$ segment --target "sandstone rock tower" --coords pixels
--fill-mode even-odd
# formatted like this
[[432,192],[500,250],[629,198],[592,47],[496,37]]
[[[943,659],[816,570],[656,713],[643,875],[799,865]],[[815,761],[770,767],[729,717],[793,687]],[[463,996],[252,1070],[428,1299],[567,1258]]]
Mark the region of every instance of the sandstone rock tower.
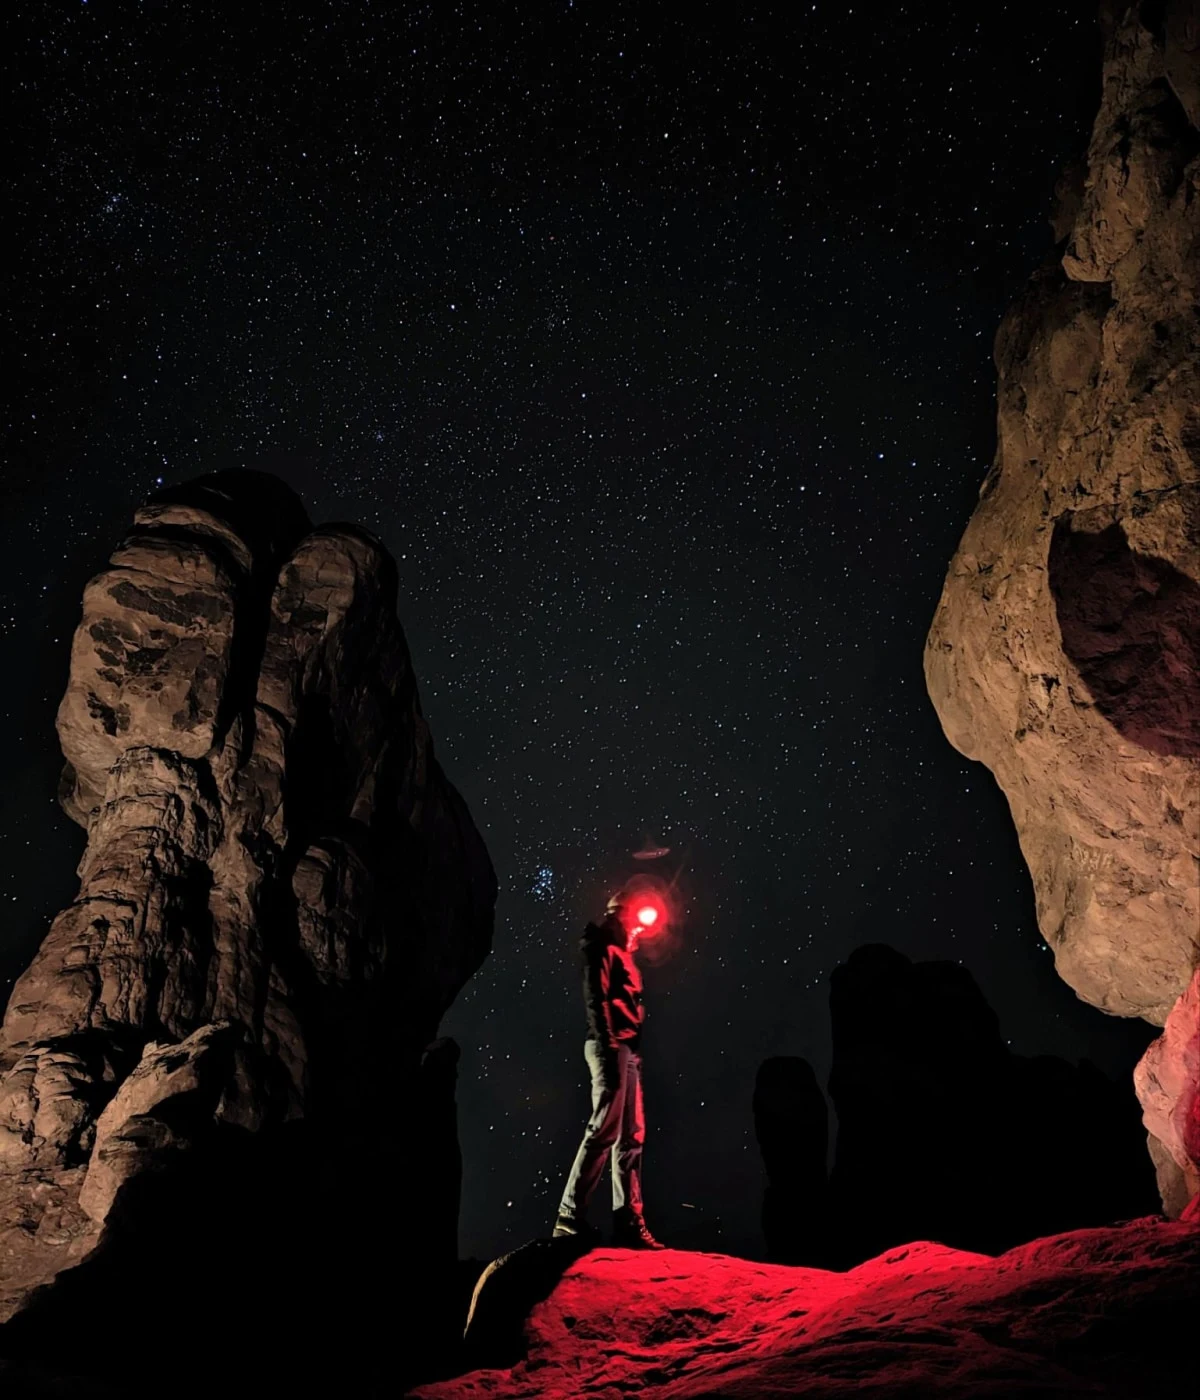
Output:
[[[436,762],[397,612],[395,564],[377,540],[352,526],[312,527],[294,493],[270,476],[229,471],[164,492],[136,513],[133,529],[86,591],[57,725],[66,762],[60,800],[88,833],[77,899],[57,917],[32,964],[14,987],[0,1034],[0,1319],[22,1309],[35,1286],[90,1255],[117,1217],[116,1205],[147,1172],[158,1176],[218,1141],[245,1147],[290,1124],[306,1124],[344,1160],[358,1156],[365,1176],[389,1153],[388,1133],[419,1133],[421,1062],[444,1010],[490,949],[495,881],[486,850],[461,799]],[[212,1154],[205,1182],[223,1168]]]
[[1140,1067],[1137,1080],[1165,1204],[1176,1213],[1200,1187],[1200,1001],[1195,982],[1200,950],[1200,277],[1200,8],[1191,0],[1106,6],[1103,92],[1084,167],[1064,178],[1055,222],[1060,248],[1009,311],[996,337],[999,448],[948,575],[927,644],[925,667],[929,690],[951,743],[992,770],[1009,801],[1034,884],[1040,925],[1061,975],[1083,999],[1107,1012],[1169,1025]]

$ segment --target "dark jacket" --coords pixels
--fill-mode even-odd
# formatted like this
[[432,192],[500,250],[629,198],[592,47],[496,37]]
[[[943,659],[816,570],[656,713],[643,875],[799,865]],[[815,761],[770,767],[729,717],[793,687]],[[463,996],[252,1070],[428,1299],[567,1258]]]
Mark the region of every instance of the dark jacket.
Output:
[[601,925],[588,924],[580,945],[583,956],[583,987],[588,1019],[588,1037],[613,1050],[622,1046],[637,1050],[644,1014],[642,1002],[642,978],[633,956],[626,947],[626,935],[616,918],[606,918]]

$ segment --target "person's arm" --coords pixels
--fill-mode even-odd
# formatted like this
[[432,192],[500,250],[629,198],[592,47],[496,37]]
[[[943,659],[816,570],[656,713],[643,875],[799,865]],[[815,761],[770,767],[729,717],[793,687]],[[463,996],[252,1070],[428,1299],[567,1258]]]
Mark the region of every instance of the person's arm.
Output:
[[618,1047],[613,1028],[609,995],[612,967],[612,946],[598,940],[589,940],[584,949],[584,992],[590,1032],[605,1049],[615,1051]]

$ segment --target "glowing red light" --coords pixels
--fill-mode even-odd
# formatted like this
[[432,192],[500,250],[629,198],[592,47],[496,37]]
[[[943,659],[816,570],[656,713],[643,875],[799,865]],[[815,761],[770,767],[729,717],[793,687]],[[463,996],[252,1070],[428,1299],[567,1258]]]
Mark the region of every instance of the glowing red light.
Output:
[[642,926],[647,928],[656,923],[659,917],[659,912],[654,906],[646,905],[638,909],[637,914],[638,921]]

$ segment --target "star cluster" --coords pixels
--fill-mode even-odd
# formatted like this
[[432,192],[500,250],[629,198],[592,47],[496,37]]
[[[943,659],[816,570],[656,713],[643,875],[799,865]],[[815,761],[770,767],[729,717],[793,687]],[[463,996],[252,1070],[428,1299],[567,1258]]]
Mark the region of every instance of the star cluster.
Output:
[[1046,220],[1058,166],[1082,147],[1097,93],[1098,40],[1092,4],[669,6],[605,3],[136,5],[28,5],[13,23],[15,165],[5,200],[17,242],[2,304],[10,344],[0,645],[11,678],[2,702],[12,766],[0,809],[5,980],[26,962],[53,911],[69,897],[77,840],[51,806],[57,758],[51,724],[80,590],[143,497],[162,483],[237,464],[278,471],[301,491],[316,519],[351,518],[378,531],[400,564],[401,608],[440,756],[484,830],[501,879],[495,953],[446,1018],[464,1048],[460,1096],[465,1173],[463,1249],[485,1255],[546,1228],[585,1110],[575,941],[649,829],[670,845],[686,910],[678,952],[649,971],[647,1190],[656,1230],[675,1240],[756,1252],[760,1173],[749,1112],[755,1069],[766,1054],[799,1052],[828,1069],[828,972],[860,942],[886,940],[913,956],[960,958],[979,979],[1018,1050],[1091,1056],[1124,1073],[1139,1036],[1079,1006],[1053,974],[1006,809],[988,774],[948,748],[922,687],[922,638],[993,446],[991,339],[1005,303],[1051,246]]

